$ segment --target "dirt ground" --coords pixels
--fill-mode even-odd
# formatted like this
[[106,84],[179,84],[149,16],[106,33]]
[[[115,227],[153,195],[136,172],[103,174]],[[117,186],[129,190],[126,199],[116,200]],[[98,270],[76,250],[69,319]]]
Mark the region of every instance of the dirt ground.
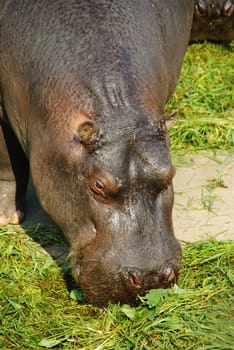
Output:
[[234,240],[234,154],[222,152],[218,152],[215,156],[214,153],[202,153],[185,157],[184,161],[188,166],[178,167],[174,182],[175,198],[174,215],[174,224],[176,236],[181,240],[189,242],[212,239],[221,240]]
[[[175,233],[179,240],[189,242],[193,242],[199,240],[217,239],[218,240],[234,240],[234,154],[222,152],[218,152],[215,156],[214,153],[201,153],[192,155],[188,155],[181,159],[177,168],[177,172],[174,180],[175,200],[173,215]],[[33,191],[30,186],[27,196],[27,216],[24,225],[39,224],[46,225],[52,223],[40,207]]]

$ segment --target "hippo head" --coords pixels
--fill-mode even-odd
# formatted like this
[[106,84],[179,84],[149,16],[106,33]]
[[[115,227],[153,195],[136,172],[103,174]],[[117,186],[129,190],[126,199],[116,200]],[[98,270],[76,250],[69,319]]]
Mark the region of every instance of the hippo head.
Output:
[[77,142],[81,144],[86,157],[88,165],[83,174],[85,180],[82,216],[79,220],[80,230],[79,239],[72,241],[71,253],[73,268],[73,274],[88,300],[97,305],[106,305],[109,301],[135,303],[137,294],[143,294],[151,288],[165,288],[171,284],[178,272],[181,254],[180,246],[173,233],[172,220],[173,191],[172,181],[175,171],[171,163],[169,153],[164,116],[160,121],[156,122],[152,125],[148,122],[134,122],[134,127],[130,122],[113,129],[109,140],[107,134],[92,120],[84,121],[77,129]]
[[[107,305],[108,301],[135,304],[137,295],[143,295],[151,288],[166,288],[174,281],[178,273],[181,257],[181,248],[173,233],[172,219],[173,191],[172,181],[175,171],[170,158],[167,132],[165,123],[166,117],[156,118],[154,122],[147,117],[131,118],[114,124],[113,120],[106,120],[104,124],[83,114],[76,125],[76,132],[57,137],[55,129],[53,141],[49,135],[45,142],[50,142],[50,151],[45,152],[43,142],[35,146],[35,152],[41,149],[46,158],[41,155],[34,156],[31,160],[32,169],[35,158],[37,171],[32,172],[33,181],[43,207],[63,230],[71,245],[71,258],[74,278],[81,287],[87,300],[99,306]],[[53,151],[51,144],[55,142]]]

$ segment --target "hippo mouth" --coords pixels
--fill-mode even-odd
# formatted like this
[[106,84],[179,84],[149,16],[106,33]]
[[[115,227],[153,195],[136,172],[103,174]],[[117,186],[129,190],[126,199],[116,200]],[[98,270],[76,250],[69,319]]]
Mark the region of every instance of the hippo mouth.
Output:
[[139,299],[136,297],[145,295],[150,289],[157,289],[161,288],[165,289],[169,287],[177,280],[179,272],[178,266],[171,262],[168,264],[158,272],[153,271],[149,272],[140,271],[130,267],[128,268],[115,267],[116,272],[111,271],[111,272],[97,261],[91,260],[86,260],[84,266],[79,268],[79,277],[74,276],[78,282],[78,283],[81,288],[86,299],[93,304],[100,307],[106,306],[110,303],[118,303],[122,304],[126,303],[134,306],[138,303]]

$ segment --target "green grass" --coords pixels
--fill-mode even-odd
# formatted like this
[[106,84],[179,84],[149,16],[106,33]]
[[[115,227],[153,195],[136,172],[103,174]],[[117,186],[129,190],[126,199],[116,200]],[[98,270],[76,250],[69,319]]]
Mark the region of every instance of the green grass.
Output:
[[172,97],[167,106],[168,112],[174,109],[178,110],[178,117],[176,122],[170,130],[171,142],[171,147],[172,151],[184,149],[202,150],[207,149],[229,149],[234,147],[234,47],[234,42],[228,46],[217,44],[204,42],[191,45],[187,50],[184,61],[178,85]]
[[[0,349],[41,349],[45,348],[70,349],[190,349],[198,350],[204,349],[233,349],[233,331],[234,327],[233,308],[233,296],[234,278],[233,274],[234,256],[234,242],[198,242],[194,244],[185,244],[182,273],[177,285],[170,290],[151,291],[146,297],[142,298],[138,307],[134,308],[128,306],[110,305],[105,309],[99,309],[75,300],[74,291],[70,292],[63,274],[69,270],[68,262],[59,267],[41,246],[55,244],[66,245],[56,229],[51,227],[28,229],[26,234],[22,228],[8,227],[0,229]],[[40,240],[40,245],[35,240]]]

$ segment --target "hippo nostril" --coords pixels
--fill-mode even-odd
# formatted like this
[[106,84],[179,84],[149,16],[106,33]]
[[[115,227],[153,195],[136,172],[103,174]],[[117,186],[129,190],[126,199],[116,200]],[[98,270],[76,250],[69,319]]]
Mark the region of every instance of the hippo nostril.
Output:
[[129,280],[132,286],[137,289],[141,289],[142,288],[141,281],[139,277],[132,273],[129,278]]

